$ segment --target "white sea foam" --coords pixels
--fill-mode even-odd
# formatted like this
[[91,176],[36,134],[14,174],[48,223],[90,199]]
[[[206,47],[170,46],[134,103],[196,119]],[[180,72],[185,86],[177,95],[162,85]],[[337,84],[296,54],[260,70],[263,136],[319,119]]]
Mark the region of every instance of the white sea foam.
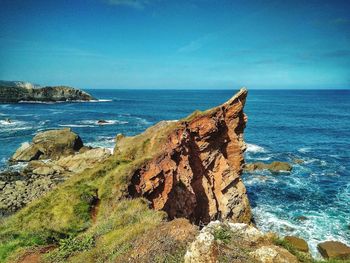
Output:
[[261,146],[253,144],[247,143],[246,146],[247,144],[247,148],[246,152],[253,153],[263,153],[267,151]]
[[83,101],[80,102],[90,102],[94,103],[99,102],[111,102],[114,100],[108,99],[99,99],[97,100]]
[[139,122],[139,123],[144,125],[148,125],[153,124],[147,120],[143,118],[137,117],[134,118],[140,121]]
[[92,127],[97,127],[93,125],[77,124],[61,124],[63,125],[59,125],[57,126],[64,127],[68,127],[77,128]]
[[305,212],[301,210],[296,212],[295,216],[300,215],[306,216],[306,221],[299,221],[294,218],[285,218],[285,209],[284,205],[269,205],[261,204],[253,209],[254,218],[259,229],[265,232],[273,231],[280,234],[281,236],[292,235],[298,236],[306,240],[310,248],[312,255],[317,258],[321,258],[317,250],[317,246],[318,244],[327,240],[336,240],[349,245],[349,240],[346,233],[343,229],[344,225],[339,218],[341,217],[346,218],[345,214],[341,215],[338,213],[336,217],[332,215],[327,211],[321,211],[319,212],[306,210]]
[[303,147],[297,150],[302,153],[307,153],[311,151],[311,148],[309,147]]

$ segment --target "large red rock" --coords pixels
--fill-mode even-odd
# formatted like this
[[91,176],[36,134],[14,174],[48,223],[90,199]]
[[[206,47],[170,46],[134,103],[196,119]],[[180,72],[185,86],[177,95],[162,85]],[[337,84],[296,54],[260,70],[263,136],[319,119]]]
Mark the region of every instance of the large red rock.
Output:
[[[244,184],[240,178],[244,163],[243,153],[246,148],[243,138],[243,133],[247,120],[243,110],[247,95],[247,90],[241,89],[235,96],[225,103],[213,109],[203,112],[196,112],[187,118],[176,122],[162,122],[147,130],[144,134],[133,137],[119,137],[115,151],[119,158],[129,158],[134,160],[144,156],[144,163],[133,172],[129,192],[131,197],[141,196],[147,198],[154,209],[166,211],[170,219],[184,217],[197,224],[206,223],[217,218],[228,219],[237,222],[251,222],[251,211]],[[144,146],[136,150],[132,145],[140,145]]]

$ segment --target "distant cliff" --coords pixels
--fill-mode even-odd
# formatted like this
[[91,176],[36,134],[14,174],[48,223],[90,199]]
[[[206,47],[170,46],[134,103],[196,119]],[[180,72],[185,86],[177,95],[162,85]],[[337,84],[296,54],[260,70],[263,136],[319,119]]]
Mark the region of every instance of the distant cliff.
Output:
[[51,102],[66,101],[80,101],[78,100],[87,101],[95,99],[89,94],[81,90],[70,87],[64,86],[53,86],[41,87],[37,85],[26,82],[16,81],[0,81],[0,103],[15,103],[23,101]]

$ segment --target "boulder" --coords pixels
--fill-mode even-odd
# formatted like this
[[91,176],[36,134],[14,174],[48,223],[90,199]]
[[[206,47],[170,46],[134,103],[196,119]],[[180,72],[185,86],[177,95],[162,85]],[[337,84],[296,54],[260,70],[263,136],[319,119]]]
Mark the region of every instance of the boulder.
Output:
[[286,241],[290,244],[296,249],[303,252],[308,252],[309,250],[309,248],[307,242],[303,239],[293,236],[287,236],[283,239]]
[[23,143],[16,151],[12,157],[11,160],[21,162],[28,162],[32,160],[37,160],[43,153],[34,145],[27,142],[25,143]]
[[264,263],[299,263],[298,259],[288,251],[286,249],[273,245],[266,245],[268,246],[263,246],[252,252],[250,252],[250,254],[253,258],[259,262]]
[[285,162],[277,161],[275,161],[269,164],[267,163],[258,162],[252,163],[247,163],[244,168],[245,171],[249,172],[253,172],[257,170],[262,170],[266,169],[271,171],[272,172],[279,172],[283,171],[285,172],[289,172],[292,170],[292,166],[289,163]]
[[64,129],[56,130],[52,130],[39,133],[33,138],[32,143],[25,143],[19,148],[17,150],[10,160],[15,161],[27,161],[42,159],[58,159],[62,156],[66,156],[74,153],[83,147],[83,143],[80,137],[76,133],[72,132],[68,127]]
[[108,149],[102,148],[94,148],[96,149],[91,149],[84,152],[73,155],[66,156],[61,158],[57,161],[54,163],[57,165],[64,168],[65,170],[76,173],[82,172],[84,170],[88,168],[92,168],[95,165],[103,161],[111,155],[111,153]]
[[320,243],[317,247],[322,256],[327,259],[350,259],[350,247],[340,242],[336,241],[325,241],[327,242]]

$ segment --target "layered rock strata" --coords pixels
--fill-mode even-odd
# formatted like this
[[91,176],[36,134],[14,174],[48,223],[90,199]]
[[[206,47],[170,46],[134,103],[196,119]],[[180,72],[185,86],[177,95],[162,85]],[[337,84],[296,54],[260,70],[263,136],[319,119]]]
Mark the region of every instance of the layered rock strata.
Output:
[[[125,152],[130,145],[144,139],[144,145],[156,145],[156,153],[133,173],[129,189],[130,196],[135,197],[142,196],[148,199],[154,209],[166,211],[170,219],[184,217],[197,224],[206,224],[215,219],[229,219],[236,222],[244,222],[249,223],[251,219],[251,211],[245,187],[240,177],[242,173],[244,162],[243,154],[246,148],[243,138],[243,133],[247,120],[243,110],[247,95],[247,90],[241,89],[235,96],[225,103],[206,112],[194,113],[186,119],[175,122],[162,122],[148,130],[143,135],[130,138],[120,136],[115,150],[116,154]],[[160,131],[166,134],[165,139],[159,136]]]

